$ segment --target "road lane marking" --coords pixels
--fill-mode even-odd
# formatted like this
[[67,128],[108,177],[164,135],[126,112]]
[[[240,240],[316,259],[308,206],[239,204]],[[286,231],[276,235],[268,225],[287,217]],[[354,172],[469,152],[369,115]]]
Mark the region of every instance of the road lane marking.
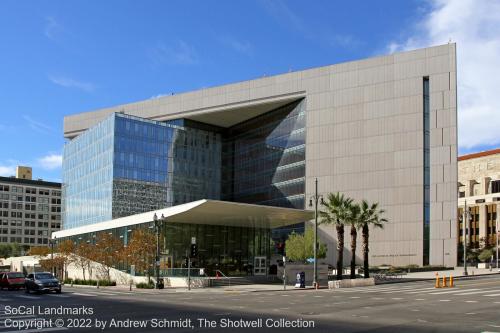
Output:
[[94,297],[98,295],[93,294],[81,293],[73,293],[73,295],[82,296],[90,297]]
[[493,297],[500,296],[500,294],[490,294],[488,295],[482,295],[488,297]]
[[468,300],[470,301],[465,301],[468,303],[476,303],[479,301]]
[[42,332],[59,331],[63,330],[67,330],[67,328],[63,327],[59,328],[55,327],[53,328],[35,329],[21,330],[5,331],[1,333],[17,333],[21,332],[25,333]]
[[448,294],[457,293],[470,292],[479,290],[481,289],[470,289],[468,290],[451,290],[436,292],[429,293],[427,294],[434,295]]
[[390,298],[393,300],[403,300],[403,298]]
[[433,290],[437,289],[434,287],[427,287],[429,288],[424,288],[413,290],[415,291],[405,292],[405,294],[418,294],[428,292],[432,290]]
[[487,293],[496,292],[500,291],[500,290],[481,290],[483,291],[468,292],[457,294],[459,296],[467,295],[478,294],[482,294]]
[[28,318],[35,317],[35,315],[19,315],[13,316],[9,314],[3,314],[1,315],[0,316],[0,320],[8,318],[10,318],[14,320],[18,318]]
[[449,302],[452,300],[438,300],[441,302]]
[[14,297],[17,297],[27,299],[37,299],[37,300],[41,298],[39,297],[31,296],[21,295],[17,295]]

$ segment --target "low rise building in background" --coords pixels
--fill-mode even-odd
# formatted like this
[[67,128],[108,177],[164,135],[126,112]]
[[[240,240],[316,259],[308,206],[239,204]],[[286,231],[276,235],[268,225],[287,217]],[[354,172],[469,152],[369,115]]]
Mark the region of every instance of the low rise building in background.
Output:
[[[469,248],[479,248],[495,246],[497,241],[498,212],[500,208],[500,149],[495,149],[487,151],[460,156],[458,159],[458,192],[459,196],[458,201],[458,212],[459,216],[463,216],[463,210],[466,204],[470,212],[470,216],[467,227],[469,231],[468,244]],[[463,236],[464,222],[458,223],[459,244],[463,244]]]

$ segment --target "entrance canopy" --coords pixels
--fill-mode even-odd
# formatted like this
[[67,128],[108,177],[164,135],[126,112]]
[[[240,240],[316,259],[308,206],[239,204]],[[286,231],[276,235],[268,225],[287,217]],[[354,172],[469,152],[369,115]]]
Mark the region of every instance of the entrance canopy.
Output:
[[154,214],[159,218],[163,215],[166,219],[166,223],[172,222],[179,223],[245,227],[262,228],[266,228],[270,229],[295,224],[314,218],[314,212],[305,210],[258,205],[204,199],[184,204],[112,220],[56,232],[52,233],[52,238],[60,238],[95,232],[145,223],[152,222]]

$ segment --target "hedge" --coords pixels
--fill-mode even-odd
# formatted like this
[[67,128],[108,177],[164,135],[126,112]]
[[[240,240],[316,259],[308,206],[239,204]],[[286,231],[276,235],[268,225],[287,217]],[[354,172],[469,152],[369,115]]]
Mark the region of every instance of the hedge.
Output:
[[[65,279],[63,284],[67,284],[84,285],[97,286],[97,280],[91,280],[93,279],[88,280],[78,279]],[[103,280],[99,280],[99,286],[116,286],[116,281]]]

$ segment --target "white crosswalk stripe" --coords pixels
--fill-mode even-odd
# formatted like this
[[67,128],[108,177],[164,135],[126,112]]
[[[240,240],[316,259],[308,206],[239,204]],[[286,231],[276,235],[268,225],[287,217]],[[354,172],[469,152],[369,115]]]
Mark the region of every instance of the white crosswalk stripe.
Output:
[[474,291],[481,290],[476,288],[477,289],[457,289],[442,291],[436,292],[432,292],[428,294],[435,295],[448,294],[457,293],[461,293],[470,291]]
[[17,333],[21,332],[26,333],[40,332],[44,332],[59,331],[66,330],[68,329],[63,327],[61,328],[54,327],[52,328],[33,329],[21,330],[15,330],[5,331],[1,331],[1,333]]
[[62,298],[66,298],[70,297],[69,295],[59,294],[47,294],[48,296]]
[[14,296],[17,297],[26,299],[30,299],[34,300],[37,299],[37,300],[41,298],[35,296],[19,295]]
[[98,295],[94,294],[84,293],[73,293],[73,295],[82,296],[90,297],[94,297]]
[[497,290],[486,290],[470,292],[460,293],[456,295],[460,296],[466,295],[481,294],[495,292],[499,292],[500,290],[500,289],[495,289]]

